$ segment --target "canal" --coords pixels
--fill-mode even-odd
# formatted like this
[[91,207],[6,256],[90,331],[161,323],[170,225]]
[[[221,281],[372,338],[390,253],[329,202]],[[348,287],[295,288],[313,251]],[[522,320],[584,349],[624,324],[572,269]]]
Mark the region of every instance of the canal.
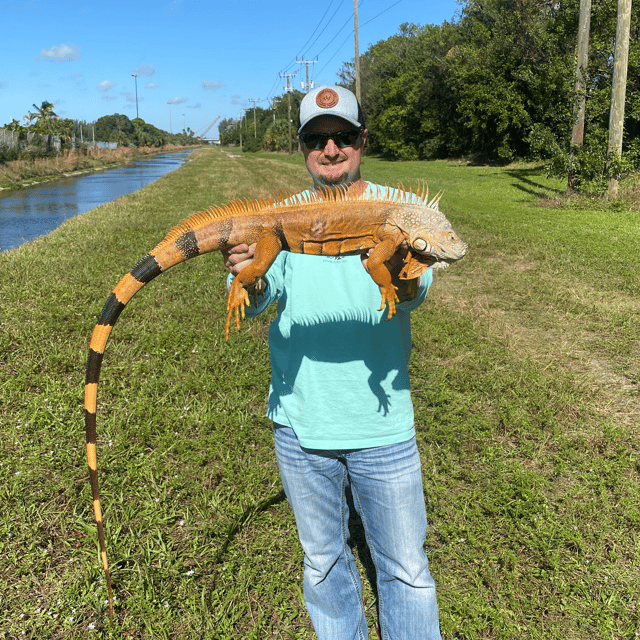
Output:
[[141,159],[122,167],[75,177],[66,178],[5,193],[0,192],[0,250],[8,250],[53,230],[65,220],[105,203],[138,190],[164,175],[180,167],[185,161],[189,151],[167,154]]

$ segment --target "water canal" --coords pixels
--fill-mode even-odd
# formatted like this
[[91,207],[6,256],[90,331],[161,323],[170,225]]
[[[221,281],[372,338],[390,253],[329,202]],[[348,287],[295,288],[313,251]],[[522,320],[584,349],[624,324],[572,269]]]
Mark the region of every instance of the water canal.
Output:
[[165,154],[137,160],[125,166],[96,173],[63,179],[10,192],[0,194],[0,250],[8,250],[53,230],[65,220],[105,203],[138,190],[157,179],[181,166],[190,152],[186,151],[177,153]]

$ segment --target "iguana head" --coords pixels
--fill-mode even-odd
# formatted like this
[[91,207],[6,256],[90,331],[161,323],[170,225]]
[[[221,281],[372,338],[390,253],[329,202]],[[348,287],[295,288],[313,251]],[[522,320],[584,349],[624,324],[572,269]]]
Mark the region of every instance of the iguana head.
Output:
[[409,246],[409,252],[403,269],[400,275],[401,279],[413,279],[431,267],[435,268],[444,267],[462,258],[466,255],[468,247],[459,237],[446,217],[438,209],[439,194],[432,201],[427,204],[410,204],[398,211],[394,217],[396,225],[400,228]]

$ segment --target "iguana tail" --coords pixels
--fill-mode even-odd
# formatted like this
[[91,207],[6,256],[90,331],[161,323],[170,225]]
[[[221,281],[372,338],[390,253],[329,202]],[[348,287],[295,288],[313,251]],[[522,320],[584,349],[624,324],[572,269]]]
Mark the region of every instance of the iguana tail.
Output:
[[[148,254],[126,275],[122,278],[107,300],[98,319],[91,338],[85,380],[85,400],[84,404],[86,439],[86,445],[94,512],[97,526],[100,552],[107,583],[110,621],[113,625],[113,606],[111,581],[107,558],[104,529],[101,510],[97,472],[96,427],[97,389],[104,352],[108,338],[121,312],[132,297],[147,283],[172,265],[160,267],[153,255]],[[177,261],[173,264],[186,260],[188,255]]]
[[147,283],[171,267],[203,253],[219,249],[219,243],[212,243],[206,247],[200,247],[193,230],[196,225],[202,226],[219,216],[221,209],[224,213],[229,210],[229,205],[196,214],[171,229],[163,241],[133,267],[118,283],[105,303],[91,337],[85,380],[85,400],[84,404],[86,439],[86,446],[94,511],[98,534],[100,552],[107,583],[110,619],[113,624],[113,606],[111,581],[107,559],[104,528],[102,517],[97,473],[96,430],[97,389],[104,352],[110,334],[121,312],[134,295]]

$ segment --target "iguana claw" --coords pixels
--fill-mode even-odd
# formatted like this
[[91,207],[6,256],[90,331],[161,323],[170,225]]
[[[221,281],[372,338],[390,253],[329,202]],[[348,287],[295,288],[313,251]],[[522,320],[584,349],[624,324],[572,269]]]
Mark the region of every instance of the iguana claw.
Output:
[[240,330],[240,316],[245,320],[245,307],[250,306],[250,301],[248,293],[237,278],[232,283],[229,292],[227,304],[227,316],[225,328],[225,334],[227,342],[229,338],[229,333],[232,314],[234,314],[237,329]]
[[396,308],[395,304],[399,299],[396,292],[397,287],[391,284],[385,287],[381,286],[380,289],[382,297],[381,305],[379,309],[380,311],[384,310],[385,306],[388,304],[389,309],[387,317],[387,320],[390,320],[395,314]]

